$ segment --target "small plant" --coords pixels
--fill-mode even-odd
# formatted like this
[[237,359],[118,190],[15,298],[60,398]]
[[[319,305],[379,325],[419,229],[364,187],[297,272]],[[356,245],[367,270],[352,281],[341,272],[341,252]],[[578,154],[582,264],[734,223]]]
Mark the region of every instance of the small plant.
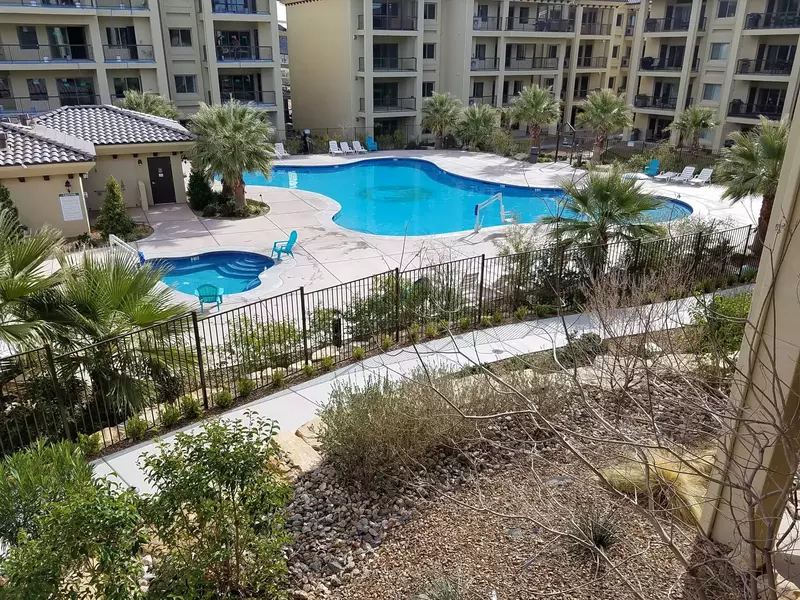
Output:
[[101,450],[101,437],[99,431],[90,435],[79,433],[78,436],[78,445],[84,457],[90,457],[95,455]]
[[537,318],[543,318],[548,316],[551,312],[551,307],[548,305],[536,305],[534,310],[536,314]]
[[459,319],[459,328],[462,330],[468,330],[472,325],[472,320],[470,317],[464,316]]
[[481,317],[480,322],[481,326],[485,328],[490,327],[492,324],[492,319],[489,315],[485,315]]
[[135,224],[132,219],[128,216],[126,207],[124,201],[122,189],[119,183],[114,177],[110,176],[106,181],[104,198],[96,224],[104,239],[108,239],[109,235],[113,234],[124,239],[134,231]]
[[606,353],[608,349],[608,345],[606,341],[601,339],[600,336],[594,333],[586,333],[577,337],[570,335],[568,344],[556,350],[556,357],[558,361],[563,367],[584,366],[592,364],[596,357]]
[[366,354],[366,350],[360,346],[355,346],[352,351],[352,358],[357,361],[360,361],[364,359]]
[[148,425],[145,420],[137,416],[132,416],[125,424],[125,431],[128,438],[135,442],[143,440],[147,433]]
[[320,360],[320,365],[323,371],[328,372],[332,370],[335,364],[334,358],[330,356],[325,356]]
[[240,378],[237,383],[237,392],[239,397],[243,397],[246,396],[256,389],[256,383],[252,379],[244,378]]
[[495,311],[491,317],[491,323],[495,325],[499,325],[503,323],[504,318],[503,314],[499,311]]
[[233,403],[233,399],[231,393],[226,390],[222,390],[215,394],[213,399],[215,406],[224,409],[231,407]]
[[381,343],[381,347],[384,352],[386,352],[390,350],[394,343],[394,339],[389,335],[385,335],[382,339]]
[[706,304],[698,306],[692,314],[693,320],[697,328],[701,349],[705,351],[714,351],[731,352],[735,351],[740,347],[751,305],[752,296],[750,292],[731,295],[717,295]]
[[197,170],[193,170],[190,174],[187,190],[190,207],[196,211],[203,211],[208,206],[214,203],[214,197],[213,192],[209,184],[208,179],[204,174]]
[[466,600],[471,597],[470,593],[471,582],[459,576],[441,576],[435,575],[428,578],[419,591],[415,595],[411,597],[411,600]]
[[617,519],[612,512],[601,511],[597,508],[591,508],[580,513],[572,524],[574,547],[578,552],[589,556],[599,568],[602,559],[607,553],[610,548],[618,542],[620,535],[620,528]]
[[309,377],[313,376],[313,375],[315,371],[314,366],[311,364],[307,364],[303,366],[302,371],[304,375]]
[[417,323],[413,323],[407,330],[408,338],[411,343],[415,343],[418,342],[420,335],[420,328]]
[[210,203],[205,206],[202,210],[202,216],[206,218],[211,218],[217,216],[219,212],[218,206],[214,203]]
[[13,202],[11,198],[10,191],[5,185],[0,184],[0,211],[5,211],[9,217],[9,218],[13,220],[16,226],[17,234],[22,235],[24,228],[21,224],[19,218],[19,212],[17,207]]
[[285,382],[286,374],[282,369],[277,369],[273,371],[271,378],[272,385],[277,388],[282,388]]
[[163,410],[161,417],[161,424],[166,428],[170,428],[175,426],[179,421],[181,417],[181,410],[177,406],[171,405],[166,405]]
[[439,333],[439,328],[437,323],[433,322],[429,322],[425,327],[424,331],[426,338],[435,338]]
[[202,414],[203,408],[198,399],[190,395],[186,395],[181,402],[181,413],[188,419],[198,419]]
[[514,315],[516,319],[522,321],[526,319],[528,315],[529,311],[527,306],[522,305],[515,310]]

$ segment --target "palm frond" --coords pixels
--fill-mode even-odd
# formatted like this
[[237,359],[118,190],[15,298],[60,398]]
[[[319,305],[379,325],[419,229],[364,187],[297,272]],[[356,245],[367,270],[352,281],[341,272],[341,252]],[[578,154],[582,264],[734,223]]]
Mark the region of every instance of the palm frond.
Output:
[[494,131],[499,127],[499,114],[497,110],[487,105],[482,104],[464,109],[462,116],[456,127],[456,135],[462,143],[471,149],[478,150],[486,144]]
[[577,113],[576,120],[580,126],[591,129],[595,136],[604,136],[622,129],[631,125],[632,121],[631,111],[622,97],[607,89],[590,93],[586,99],[578,105],[579,112]]
[[461,110],[461,101],[447,93],[435,93],[426,100],[422,108],[422,115],[421,126],[432,131],[438,136],[442,136],[448,131],[453,130],[458,122]]
[[523,88],[520,94],[514,98],[509,112],[512,122],[533,126],[553,125],[561,119],[561,101],[553,96],[551,89],[542,88],[537,85]]

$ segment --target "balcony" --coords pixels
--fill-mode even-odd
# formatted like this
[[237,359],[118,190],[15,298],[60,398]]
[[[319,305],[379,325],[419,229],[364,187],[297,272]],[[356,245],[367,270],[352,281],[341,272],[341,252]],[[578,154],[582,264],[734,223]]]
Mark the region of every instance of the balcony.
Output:
[[[416,97],[384,97],[382,98],[374,98],[373,103],[373,112],[378,113],[407,112],[416,110]],[[365,98],[360,98],[360,111],[365,113]]]
[[473,30],[478,31],[500,31],[502,28],[502,19],[499,17],[487,17],[473,16]]
[[[372,29],[384,31],[417,31],[417,17],[411,17],[389,16],[383,15],[372,15]],[[364,14],[357,16],[357,30],[364,30]]]
[[606,68],[607,62],[607,57],[583,57],[579,56],[577,59],[577,68],[597,68],[602,69]]
[[748,103],[738,99],[733,101],[729,104],[728,111],[728,116],[750,118],[756,119],[763,116],[773,120],[779,120],[783,111],[783,104],[764,104]]
[[[403,58],[391,57],[393,58],[382,58],[374,57],[372,61],[373,63],[373,71],[392,72],[415,72],[417,69],[417,59],[413,57]],[[365,69],[365,58],[360,56],[358,70],[363,73]]]
[[574,20],[564,19],[541,19],[518,17],[510,17],[507,19],[506,30],[511,31],[538,32],[574,32],[575,26]]
[[104,62],[108,63],[121,62],[155,62],[154,49],[153,45],[103,45]]
[[527,58],[506,58],[505,63],[505,69],[511,71],[544,70],[558,70],[559,58],[539,57],[529,57]]
[[255,90],[247,91],[230,91],[220,90],[221,102],[225,103],[234,100],[244,103],[251,103],[256,106],[267,107],[277,107],[276,92],[272,91],[259,91]]
[[753,13],[747,14],[745,18],[744,29],[754,30],[763,29],[796,28],[800,27],[800,14],[796,13]]
[[481,105],[485,104],[490,106],[494,106],[496,102],[496,96],[471,96],[468,101],[469,106],[474,106]]
[[0,62],[9,63],[63,63],[94,62],[93,50],[91,46],[85,45],[40,45],[36,47],[2,44],[0,48]]
[[[127,11],[136,10],[149,10],[149,5],[147,0],[93,0],[92,2],[97,9],[108,10],[123,10]],[[64,4],[69,3],[69,0],[58,0]],[[81,0],[80,4],[83,5],[88,4]],[[74,4],[78,4],[78,1],[76,0]]]
[[573,99],[578,100],[583,100],[587,98],[589,94],[600,91],[600,88],[595,88],[593,89],[579,89],[575,90],[573,95]]
[[672,111],[676,109],[677,105],[677,97],[657,96],[635,95],[633,104],[634,108],[650,108],[660,110],[667,110]]
[[492,71],[499,70],[499,58],[471,58],[471,71]]
[[611,34],[611,24],[591,23],[582,23],[580,30],[581,35],[595,35],[606,36]]
[[269,4],[266,0],[212,0],[212,13],[221,14],[254,15],[270,15]]
[[672,32],[679,32],[688,31],[689,27],[689,19],[661,18],[657,19],[653,18],[649,18],[645,20],[644,28],[644,32],[647,33]]
[[778,75],[787,76],[791,74],[793,62],[786,60],[775,60],[763,59],[759,60],[753,59],[741,59],[737,61],[736,74],[743,74],[766,75]]
[[148,10],[148,5],[146,0],[0,0],[0,6],[11,6],[41,8],[66,9],[93,9],[98,8],[112,10]]
[[630,65],[630,57],[622,57],[620,63],[622,68],[628,68]]
[[5,116],[21,114],[35,114],[55,110],[64,106],[83,105],[97,105],[101,104],[99,95],[87,94],[74,95],[76,96],[37,97],[33,98],[27,97],[12,97],[0,98],[0,117]]
[[514,99],[519,96],[519,93],[515,94],[504,94],[502,97],[502,104],[504,107],[509,106],[513,103]]
[[232,62],[236,63],[247,62],[273,62],[273,52],[271,46],[216,46],[216,56],[217,62]]
[[625,28],[624,36],[633,36],[635,31],[635,26],[633,25],[627,25]]
[[681,60],[651,57],[646,57],[641,58],[640,65],[640,69],[644,71],[656,71],[679,72],[682,70],[683,65],[683,61]]

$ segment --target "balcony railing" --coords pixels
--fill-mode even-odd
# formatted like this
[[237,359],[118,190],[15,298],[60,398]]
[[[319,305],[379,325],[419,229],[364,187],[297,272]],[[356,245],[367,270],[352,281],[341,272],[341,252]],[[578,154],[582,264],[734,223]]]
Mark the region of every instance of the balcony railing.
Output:
[[630,57],[622,57],[621,60],[621,66],[622,68],[626,68],[630,66]]
[[763,59],[759,60],[751,59],[739,59],[737,63],[736,74],[743,74],[778,75],[790,75],[791,73],[793,62],[786,60]]
[[780,119],[783,109],[783,104],[764,104],[748,103],[741,100],[734,100],[729,104],[728,111],[728,116],[738,117],[755,118],[762,116],[775,120]]
[[700,71],[699,70],[700,65],[700,61],[699,57],[695,57],[692,62],[691,67],[691,71],[696,72]]
[[[396,112],[412,111],[416,110],[416,97],[383,97],[383,98],[373,98],[373,112],[389,113]],[[364,112],[366,107],[365,98],[360,98],[360,111]]]
[[276,96],[276,92],[272,91],[229,91],[221,90],[220,94],[222,102],[225,103],[234,100],[244,103],[252,103],[257,106],[277,106]]
[[227,46],[215,46],[216,56],[218,62],[273,62],[273,52],[271,46]]
[[[372,30],[379,30],[406,31],[413,31],[417,30],[417,17],[400,17],[380,15],[372,15]],[[364,14],[357,16],[357,27],[360,31],[364,29]]]
[[269,3],[265,0],[212,0],[212,13],[235,14],[247,14],[270,15]]
[[504,94],[502,97],[502,104],[503,106],[507,106],[511,105],[515,98],[519,96],[518,92],[517,94]]
[[529,57],[525,58],[506,58],[505,63],[506,70],[514,71],[537,70],[557,70],[559,65],[559,59],[547,57]]
[[577,59],[577,68],[605,68],[607,64],[607,57],[580,57],[580,55]]
[[499,58],[471,58],[471,71],[491,71],[499,69]]
[[579,89],[575,90],[573,95],[573,99],[580,100],[585,99],[593,92],[600,91],[600,88],[596,88],[592,89]]
[[635,27],[634,25],[628,25],[625,27],[625,31],[624,35],[626,36],[630,36],[634,35]]
[[575,28],[575,24],[574,20],[564,19],[542,19],[518,17],[508,17],[506,25],[507,30],[512,31],[545,32],[573,32]]
[[99,8],[112,10],[116,9],[127,10],[148,10],[148,5],[146,0],[38,0],[0,0],[0,6],[12,6],[42,8],[65,9],[90,9]]
[[103,45],[104,62],[155,62],[154,49],[152,45]]
[[649,18],[645,20],[644,31],[646,33],[665,32],[688,31],[689,27],[689,19],[664,18]]
[[0,118],[4,115],[29,114],[34,114],[54,110],[64,106],[81,105],[97,105],[101,104],[99,95],[87,94],[77,94],[73,96],[69,95],[50,97],[42,97],[38,98],[22,97],[10,97],[0,98]]
[[[390,57],[373,57],[373,71],[410,71],[412,72],[417,70],[417,60],[413,57],[404,58]],[[363,72],[365,69],[365,57],[359,57],[359,71]]]
[[635,95],[633,104],[635,108],[651,108],[661,110],[675,110],[677,106],[677,97],[657,96]]
[[149,5],[147,0],[94,0],[95,7],[99,9],[110,10],[149,10]]
[[583,35],[604,35],[602,36],[610,35],[611,31],[611,24],[591,23],[581,23],[580,33]]
[[800,14],[795,12],[791,13],[781,12],[773,12],[771,13],[753,13],[747,14],[745,18],[744,29],[766,29],[789,28],[796,28],[800,27]]
[[469,105],[473,106],[485,104],[490,106],[494,106],[496,102],[496,96],[471,96],[469,99]]
[[502,29],[502,19],[499,17],[487,17],[473,16],[473,30],[480,31],[498,31]]
[[94,62],[93,50],[91,46],[85,45],[41,45],[33,47],[3,44],[0,48],[0,62],[13,63],[51,63]]
[[683,66],[683,61],[681,60],[670,59],[651,57],[645,57],[640,60],[640,69],[646,71],[681,71]]

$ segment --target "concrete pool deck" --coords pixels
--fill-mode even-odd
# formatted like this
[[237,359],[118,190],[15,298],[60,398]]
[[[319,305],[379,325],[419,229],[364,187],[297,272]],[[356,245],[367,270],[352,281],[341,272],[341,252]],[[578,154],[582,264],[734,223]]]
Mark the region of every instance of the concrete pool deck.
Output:
[[[471,231],[414,237],[372,235],[343,228],[332,221],[340,205],[329,198],[312,192],[252,185],[247,187],[247,197],[263,200],[271,206],[268,215],[237,221],[197,217],[186,204],[155,206],[146,213],[140,209],[132,209],[131,214],[138,220],[147,222],[154,228],[154,234],[134,245],[148,257],[190,255],[202,250],[219,249],[253,249],[269,253],[275,241],[288,239],[291,230],[297,230],[298,236],[294,259],[285,258],[286,267],[275,273],[277,281],[253,290],[244,298],[226,297],[223,308],[231,308],[249,301],[290,291],[304,286],[307,291],[313,291],[396,268],[402,269],[484,254],[492,257],[498,253],[493,241],[504,236],[503,227],[485,228],[476,234]],[[582,176],[587,172],[562,163],[530,164],[489,154],[454,151],[389,151],[357,156],[335,157],[324,155],[296,156],[276,162],[279,166],[331,166],[378,158],[414,158],[427,160],[452,174],[498,183],[531,187],[558,187],[561,180]],[[760,199],[740,203],[732,206],[722,199],[723,188],[716,186],[696,186],[642,181],[643,189],[656,194],[677,199],[691,206],[695,213],[732,221],[735,226],[756,223]]]

